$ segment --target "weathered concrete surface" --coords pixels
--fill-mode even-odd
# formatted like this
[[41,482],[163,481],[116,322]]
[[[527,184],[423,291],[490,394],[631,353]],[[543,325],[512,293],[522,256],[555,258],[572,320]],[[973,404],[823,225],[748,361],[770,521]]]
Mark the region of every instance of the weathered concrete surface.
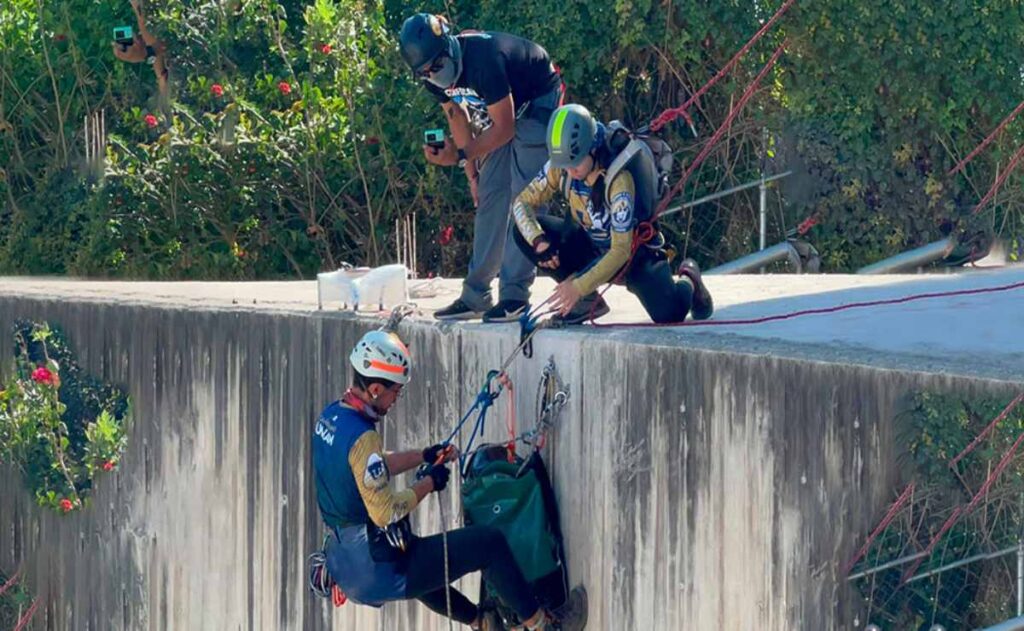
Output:
[[[858,605],[836,574],[898,487],[893,419],[913,390],[1010,393],[1020,386],[1006,381],[820,362],[747,352],[741,344],[725,351],[688,348],[689,341],[590,331],[551,331],[538,340],[536,358],[518,360],[512,370],[520,419],[531,416],[541,367],[551,355],[571,388],[571,402],[548,449],[569,546],[570,574],[591,591],[591,629],[854,629]],[[316,412],[345,387],[347,349],[369,324],[345,314],[183,303],[173,297],[123,304],[84,285],[72,293],[53,284],[48,292],[0,292],[0,331],[18,317],[44,318],[66,330],[88,371],[129,388],[136,411],[130,446],[118,472],[100,479],[92,508],[65,518],[37,509],[9,469],[0,478],[0,567],[24,566],[33,587],[45,598],[45,629],[442,629],[448,627],[418,604],[388,606],[382,612],[351,606],[332,612],[305,592],[304,557],[319,544],[320,530],[309,478],[309,429]],[[391,447],[421,446],[437,438],[472,400],[483,376],[517,343],[515,328],[471,325],[449,329],[420,321],[402,326],[420,370],[384,431]],[[437,501],[432,497],[420,511],[418,531],[431,533],[438,525]],[[501,437],[504,409],[501,404],[487,434]]]

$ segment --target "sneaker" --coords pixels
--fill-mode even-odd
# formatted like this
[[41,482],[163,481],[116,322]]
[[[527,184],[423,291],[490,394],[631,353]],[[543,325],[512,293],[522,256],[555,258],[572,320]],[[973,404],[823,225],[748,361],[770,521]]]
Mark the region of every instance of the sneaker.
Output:
[[583,631],[588,621],[588,596],[585,588],[581,585],[572,589],[565,604],[556,611],[557,623],[556,628],[562,631]]
[[447,307],[439,310],[434,313],[434,317],[439,320],[469,320],[479,318],[484,312],[473,309],[460,298]]
[[690,279],[694,286],[692,304],[690,312],[694,320],[706,320],[714,313],[714,306],[712,296],[702,281],[700,269],[698,265],[693,259],[687,258],[682,261],[678,269],[679,276],[685,276]]
[[529,308],[529,304],[524,301],[510,300],[501,300],[499,303],[483,314],[483,320],[485,323],[508,322],[517,322],[522,314],[526,312]]
[[[564,316],[558,315],[553,316],[551,320],[552,324],[558,326],[565,326],[582,324],[591,319],[591,311],[593,311],[593,319],[595,320],[609,313],[610,309],[603,297],[599,296],[595,296],[594,298],[586,297],[580,300],[572,310]],[[595,300],[598,304],[594,306]]]

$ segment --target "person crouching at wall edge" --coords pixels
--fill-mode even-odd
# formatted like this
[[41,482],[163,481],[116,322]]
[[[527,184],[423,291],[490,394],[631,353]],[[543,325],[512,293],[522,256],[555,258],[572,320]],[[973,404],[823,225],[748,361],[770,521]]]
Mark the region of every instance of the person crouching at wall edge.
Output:
[[[679,268],[680,280],[673,278],[663,236],[659,233],[639,247],[630,263],[638,223],[649,218],[656,199],[639,199],[633,175],[628,168],[621,168],[607,182],[606,171],[622,148],[614,148],[605,125],[597,122],[586,108],[571,103],[556,110],[548,127],[547,144],[550,158],[539,173],[514,201],[512,213],[517,227],[515,239],[520,250],[537,265],[559,281],[551,305],[557,312],[555,319],[567,324],[584,323],[592,313],[594,319],[609,313],[609,307],[595,291],[599,286],[616,278],[624,266],[630,264],[624,276],[627,289],[637,296],[655,323],[683,322],[690,312],[694,319],[704,320],[713,314],[712,297],[702,282],[699,268],[693,259],[684,259]],[[535,209],[551,200],[559,191],[565,196],[570,210],[569,217],[538,216]],[[637,208],[646,208],[642,217]]]
[[[457,460],[458,451],[438,445],[415,451],[386,452],[377,426],[399,398],[410,377],[411,359],[407,348],[396,334],[378,330],[367,333],[351,351],[352,385],[340,399],[327,406],[316,423],[312,439],[312,454],[317,500],[322,519],[333,536],[325,548],[327,571],[350,601],[377,607],[391,601],[417,599],[440,615],[447,615],[443,536],[418,537],[411,532],[409,515],[429,493],[444,491],[450,477],[446,463]],[[547,629],[548,617],[535,598],[501,532],[491,527],[470,526],[448,532],[449,563],[448,576],[452,582],[471,572],[480,571],[531,629]],[[483,616],[476,606],[454,588],[450,588],[451,618],[474,628],[481,628]],[[392,490],[391,478],[424,464],[430,465],[429,474],[404,491]]]

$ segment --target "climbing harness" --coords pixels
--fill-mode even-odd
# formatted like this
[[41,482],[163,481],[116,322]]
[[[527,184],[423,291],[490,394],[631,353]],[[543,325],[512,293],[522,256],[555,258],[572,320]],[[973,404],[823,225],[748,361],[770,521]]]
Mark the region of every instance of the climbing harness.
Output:
[[[728,115],[699,153],[684,171],[679,181],[661,199],[651,217],[637,225],[629,258],[616,277],[598,295],[603,296],[613,284],[620,284],[641,246],[646,244],[658,234],[655,227],[658,217],[667,209],[668,205],[680,192],[690,177],[705,160],[731,126],[732,122],[752,97],[760,83],[775,65],[788,43],[788,39],[781,44],[735,104],[731,107]],[[693,127],[688,111],[708,90],[728,74],[747,53],[775,24],[797,0],[787,0],[775,13],[731,59],[728,63],[694,94],[678,107],[667,109],[644,128],[638,129],[639,133],[656,133],[665,125],[679,117],[683,118]],[[599,301],[595,301],[587,318],[595,326],[606,326],[593,321]]]
[[[677,183],[661,200],[650,218],[638,224],[633,242],[629,259],[612,282],[607,284],[600,293],[600,297],[604,295],[612,285],[620,283],[629,269],[640,247],[653,239],[657,232],[654,226],[659,216],[664,212],[668,205],[680,192],[690,177],[705,160],[731,126],[732,122],[752,97],[761,82],[774,66],[789,43],[785,40],[776,50],[733,107],[722,123],[702,149],[686,169]],[[600,301],[595,301],[588,318],[595,327],[608,326],[593,322],[595,312]],[[791,2],[783,6],[780,12],[791,4]],[[660,326],[668,325],[671,323],[664,323]],[[760,36],[760,32],[752,41]]]

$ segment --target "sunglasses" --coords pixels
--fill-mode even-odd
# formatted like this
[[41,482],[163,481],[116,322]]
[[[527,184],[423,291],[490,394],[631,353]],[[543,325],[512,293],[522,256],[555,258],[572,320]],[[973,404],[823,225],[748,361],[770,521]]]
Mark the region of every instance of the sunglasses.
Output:
[[417,71],[417,76],[425,79],[441,71],[446,65],[447,56],[442,53],[433,60],[430,65]]

